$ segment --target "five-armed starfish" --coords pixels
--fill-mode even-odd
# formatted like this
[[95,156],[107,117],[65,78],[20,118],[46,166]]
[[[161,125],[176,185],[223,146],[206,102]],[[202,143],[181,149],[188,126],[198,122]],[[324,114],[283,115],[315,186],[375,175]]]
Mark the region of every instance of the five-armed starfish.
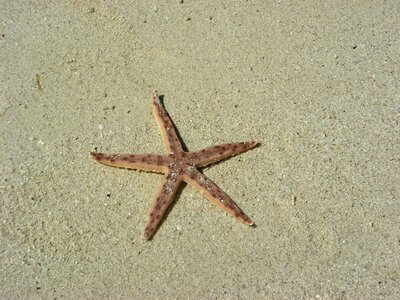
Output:
[[165,173],[163,182],[151,207],[144,232],[146,239],[150,239],[154,234],[161,219],[167,208],[170,204],[181,182],[184,181],[198,189],[202,194],[212,202],[219,206],[229,214],[241,222],[248,225],[253,225],[253,221],[219,188],[208,178],[196,168],[202,167],[248,150],[256,146],[257,142],[253,141],[249,142],[233,143],[224,144],[210,147],[194,152],[188,152],[184,151],[173,124],[168,114],[162,104],[155,90],[151,97],[152,111],[161,132],[163,142],[168,154],[164,155],[152,154],[105,154],[92,151],[90,156],[98,162],[110,166],[130,169],[134,169],[161,173]]

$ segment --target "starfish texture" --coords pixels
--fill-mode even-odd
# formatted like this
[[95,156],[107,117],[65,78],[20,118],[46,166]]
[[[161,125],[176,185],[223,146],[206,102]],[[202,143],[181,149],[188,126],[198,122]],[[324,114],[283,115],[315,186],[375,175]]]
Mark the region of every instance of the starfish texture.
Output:
[[256,141],[223,144],[202,149],[197,151],[191,152],[184,151],[182,144],[179,139],[175,128],[168,114],[162,104],[155,90],[151,95],[152,112],[161,132],[163,143],[168,153],[167,155],[149,154],[105,154],[92,151],[90,156],[98,162],[109,166],[147,171],[161,173],[165,173],[164,178],[155,199],[152,204],[145,228],[144,234],[146,239],[150,239],[154,234],[161,219],[171,202],[181,182],[183,181],[196,188],[208,199],[215,204],[221,207],[227,213],[243,223],[249,225],[253,225],[253,221],[238,207],[232,199],[228,196],[208,178],[197,169],[251,149],[257,145]]

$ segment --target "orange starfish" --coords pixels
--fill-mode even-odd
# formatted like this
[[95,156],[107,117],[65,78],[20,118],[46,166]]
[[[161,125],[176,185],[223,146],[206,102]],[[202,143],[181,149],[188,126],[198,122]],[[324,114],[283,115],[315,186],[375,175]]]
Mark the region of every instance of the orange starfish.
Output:
[[161,132],[163,142],[168,154],[164,155],[150,154],[105,154],[92,151],[90,156],[98,162],[109,166],[147,171],[161,173],[165,173],[163,182],[151,207],[144,232],[146,239],[150,239],[154,234],[161,219],[171,202],[181,182],[184,181],[197,189],[208,199],[215,204],[219,206],[229,214],[241,222],[248,225],[253,225],[253,221],[219,188],[208,178],[198,170],[198,167],[202,167],[248,150],[256,146],[257,142],[253,141],[249,142],[233,143],[224,144],[210,147],[194,152],[187,152],[183,150],[182,144],[179,139],[175,128],[168,114],[162,104],[158,96],[155,90],[151,97],[152,111]]

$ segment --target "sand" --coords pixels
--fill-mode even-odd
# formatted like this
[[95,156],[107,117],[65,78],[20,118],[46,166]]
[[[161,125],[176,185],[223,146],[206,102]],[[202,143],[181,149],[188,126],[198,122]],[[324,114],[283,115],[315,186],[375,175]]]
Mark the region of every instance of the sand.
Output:
[[[395,0],[374,4],[367,1],[344,2],[296,1],[175,1],[32,1],[2,1],[0,15],[0,141],[0,299],[172,299],[176,298],[245,299],[394,299],[400,297],[400,187],[399,1]],[[162,177],[156,174],[105,167],[89,159],[89,151],[95,147],[102,152],[160,153],[164,151],[157,126],[150,113],[150,91],[158,90],[188,149],[194,150],[220,143],[257,140],[260,147],[202,170],[218,185],[255,221],[256,227],[250,228],[229,217],[190,186],[183,186],[152,241],[142,238],[145,220]]]

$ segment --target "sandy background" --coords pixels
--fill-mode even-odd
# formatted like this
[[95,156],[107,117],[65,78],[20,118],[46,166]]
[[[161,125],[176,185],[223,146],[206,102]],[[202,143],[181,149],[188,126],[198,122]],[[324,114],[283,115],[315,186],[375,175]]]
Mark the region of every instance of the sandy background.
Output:
[[[1,89],[0,108],[0,299],[147,298],[330,298],[394,299],[400,297],[400,190],[399,0],[377,2],[374,6],[367,1],[341,2],[307,1],[295,4],[284,1],[223,1],[216,5],[209,1],[135,2],[1,1],[0,46]],[[161,175],[105,167],[88,159],[93,146],[104,152],[163,153],[159,130],[150,113],[149,93],[156,87],[163,96],[165,104],[188,148],[194,150],[219,143],[256,139],[260,147],[204,170],[257,224],[257,228],[249,228],[235,221],[188,186],[181,189],[171,210],[152,241],[144,241],[143,230],[148,212],[161,180]]]

